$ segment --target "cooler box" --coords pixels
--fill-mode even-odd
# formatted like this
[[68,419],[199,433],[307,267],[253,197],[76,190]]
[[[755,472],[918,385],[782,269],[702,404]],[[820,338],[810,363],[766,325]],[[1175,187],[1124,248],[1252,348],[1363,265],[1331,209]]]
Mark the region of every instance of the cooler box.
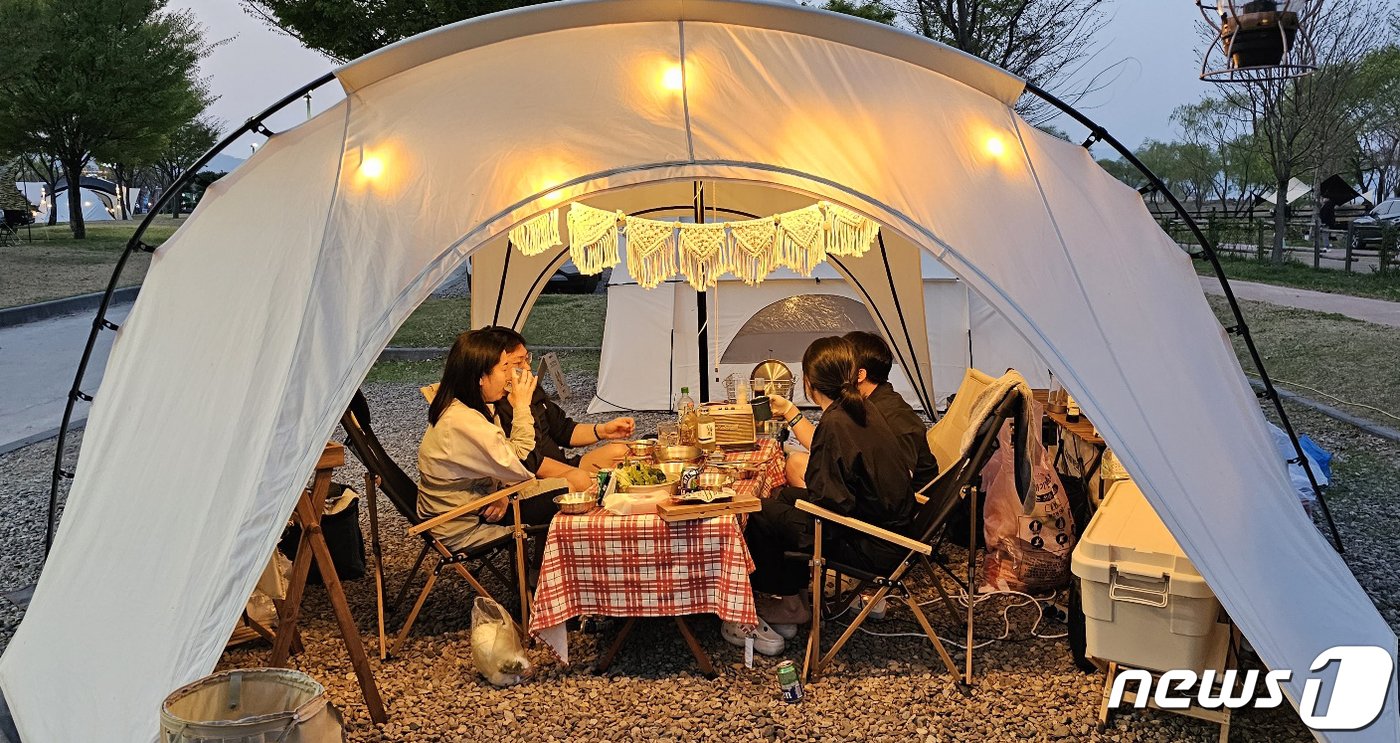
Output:
[[1230,636],[1229,625],[1223,621],[1220,603],[1132,480],[1114,482],[1073,553],[1072,572],[1081,579],[1081,594],[1086,623],[1087,655],[1146,670],[1194,669],[1198,673],[1210,668],[1222,671]]

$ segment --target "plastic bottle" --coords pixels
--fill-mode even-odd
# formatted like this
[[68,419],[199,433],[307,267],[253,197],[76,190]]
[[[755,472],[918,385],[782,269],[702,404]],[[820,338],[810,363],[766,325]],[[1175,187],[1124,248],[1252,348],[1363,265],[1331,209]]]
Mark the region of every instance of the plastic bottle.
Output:
[[1066,414],[1066,420],[1070,422],[1079,422],[1081,415],[1081,411],[1079,406],[1072,396],[1067,399]]
[[701,450],[707,453],[713,452],[717,448],[716,435],[716,428],[714,420],[706,408],[700,408],[697,415],[696,428],[697,444]]
[[697,446],[697,434],[698,418],[695,401],[689,395],[689,387],[682,387],[680,396],[677,401],[677,408],[681,442],[681,446]]

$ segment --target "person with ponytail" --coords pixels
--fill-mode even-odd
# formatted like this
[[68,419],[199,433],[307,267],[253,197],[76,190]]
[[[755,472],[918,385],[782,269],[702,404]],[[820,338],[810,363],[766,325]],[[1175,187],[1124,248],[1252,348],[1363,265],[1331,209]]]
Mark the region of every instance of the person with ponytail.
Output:
[[[506,328],[490,327],[459,334],[448,356],[441,381],[432,396],[427,427],[419,448],[418,514],[426,520],[493,491],[533,478],[520,457],[534,448],[535,426],[530,404],[537,386],[537,377],[513,362],[511,354],[524,346],[519,334]],[[451,549],[458,550],[480,544],[509,532],[508,500],[504,499],[434,528],[431,533]],[[533,524],[547,523],[557,508],[548,497],[537,497],[522,501],[522,521]],[[492,404],[508,403],[514,413],[509,434],[502,429]],[[537,491],[568,488],[564,480],[540,480]]]
[[[810,577],[804,564],[784,560],[785,551],[810,552],[813,545],[812,519],[793,505],[799,498],[887,530],[905,534],[911,527],[915,504],[911,475],[898,441],[883,417],[871,407],[859,390],[856,351],[849,339],[834,336],[817,339],[807,348],[802,361],[802,379],[806,397],[823,410],[819,425],[808,421],[791,401],[778,397],[771,398],[772,412],[786,420],[795,437],[809,449],[805,488],[789,487],[762,503],[762,510],[750,517],[744,534],[756,568],[751,577],[759,614],[782,637],[792,637],[797,625],[811,620],[808,604],[799,596]],[[900,549],[853,531],[829,529],[823,548],[834,560],[878,573],[890,568],[905,554]]]

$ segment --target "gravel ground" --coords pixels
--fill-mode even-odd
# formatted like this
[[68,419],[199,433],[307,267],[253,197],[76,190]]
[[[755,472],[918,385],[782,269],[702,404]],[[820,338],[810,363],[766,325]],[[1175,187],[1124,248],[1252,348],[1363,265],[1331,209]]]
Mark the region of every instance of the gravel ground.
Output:
[[[858,635],[829,674],[808,686],[805,702],[789,706],[780,701],[773,672],[779,659],[758,657],[753,670],[743,668],[741,650],[723,642],[713,617],[694,617],[692,627],[723,673],[714,681],[701,677],[678,635],[666,621],[642,622],[607,675],[594,675],[588,668],[612,634],[571,633],[572,667],[562,667],[542,648],[529,652],[537,673],[517,688],[495,689],[475,674],[471,666],[469,592],[463,582],[446,576],[430,599],[402,656],[384,663],[372,660],[391,720],[381,727],[370,724],[323,591],[309,588],[302,624],[307,649],[291,662],[327,685],[333,703],[345,713],[348,741],[456,741],[502,737],[525,740],[1082,740],[1143,741],[1215,740],[1215,726],[1162,712],[1119,714],[1106,732],[1093,732],[1103,676],[1076,671],[1064,640],[1033,638],[1034,609],[1011,609],[1009,639],[976,651],[976,684],[969,697],[962,696],[925,640]],[[1400,450],[1319,415],[1299,410],[1294,423],[1337,454],[1338,481],[1329,500],[1348,546],[1347,560],[1393,627],[1400,627],[1400,593],[1395,588],[1398,547],[1387,527],[1400,517]],[[0,481],[10,484],[0,507],[0,587],[22,585],[35,579],[43,530],[37,517],[47,493],[53,441],[0,456]],[[379,384],[368,387],[376,428],[392,456],[412,473],[427,408],[414,384]],[[1287,710],[1243,710],[1235,715],[1235,740],[1312,740],[1305,728]],[[417,552],[397,514],[389,513],[383,526],[388,591],[398,591]],[[346,583],[349,600],[368,647],[375,644],[373,582],[368,578]],[[999,597],[978,608],[979,635],[993,637],[1002,631],[1001,612],[1012,600]],[[265,664],[268,647],[256,642],[225,653],[220,668]],[[896,633],[918,631],[907,610],[893,607],[887,620],[866,624],[874,631]],[[20,614],[0,600],[0,646],[7,643]],[[956,627],[936,612],[929,616],[944,637],[957,637]],[[362,480],[353,459],[336,477],[352,486]],[[593,380],[578,374],[570,382],[586,393]],[[1038,632],[1056,636],[1064,626],[1046,621]],[[797,661],[803,634],[784,657]],[[588,399],[582,395],[567,406],[577,414]],[[652,428],[659,417],[647,415],[639,423],[643,430]],[[956,564],[965,557],[954,548],[948,558]],[[390,616],[391,633],[402,618]],[[919,594],[934,596],[925,583]]]

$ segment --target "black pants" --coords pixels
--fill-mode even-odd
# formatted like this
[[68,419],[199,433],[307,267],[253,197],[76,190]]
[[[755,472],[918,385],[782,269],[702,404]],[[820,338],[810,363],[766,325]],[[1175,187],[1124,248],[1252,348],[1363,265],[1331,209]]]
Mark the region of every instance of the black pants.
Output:
[[[787,488],[775,498],[764,500],[760,511],[750,515],[745,531],[745,537],[755,569],[751,576],[751,584],[755,590],[780,596],[795,595],[810,583],[810,568],[805,561],[785,559],[785,553],[791,552],[811,555],[814,542],[813,517],[797,508],[792,502],[806,493],[803,489]],[[826,559],[854,568],[880,574],[886,573],[908,552],[871,538],[866,538],[833,524],[824,524],[823,552]]]
[[[568,491],[561,489],[544,492],[520,502],[521,521],[528,526],[547,525],[558,511],[558,505],[553,502],[553,497]],[[515,523],[514,508],[508,508],[500,521],[495,523],[509,526]]]

